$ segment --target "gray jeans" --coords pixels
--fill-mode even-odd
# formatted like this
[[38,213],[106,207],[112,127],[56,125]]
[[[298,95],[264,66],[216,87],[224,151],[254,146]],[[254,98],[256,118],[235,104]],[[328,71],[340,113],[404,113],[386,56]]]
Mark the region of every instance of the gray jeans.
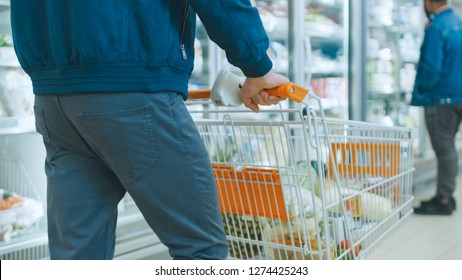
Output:
[[146,220],[160,239],[169,249],[171,255],[177,259],[222,259],[227,257],[228,248],[218,204],[217,193],[209,156],[181,96],[173,91],[153,94],[139,93],[109,93],[66,95],[44,95],[35,97],[36,128],[43,137],[47,154],[45,169],[47,176],[48,230],[51,259],[112,259],[114,252],[118,203],[127,192],[131,195]]
[[452,196],[456,186],[456,179],[458,172],[458,157],[455,145],[455,136],[458,131],[462,118],[462,104],[456,104],[452,105],[441,105],[430,107],[425,107],[425,119],[432,146],[437,158],[437,196],[440,198],[448,198]]

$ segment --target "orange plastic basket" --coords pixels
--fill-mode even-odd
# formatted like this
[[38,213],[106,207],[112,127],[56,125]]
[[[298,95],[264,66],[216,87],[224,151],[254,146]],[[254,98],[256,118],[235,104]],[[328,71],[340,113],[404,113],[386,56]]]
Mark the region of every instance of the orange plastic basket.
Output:
[[[387,143],[366,143],[362,142],[358,143],[343,143],[335,142],[331,144],[333,156],[333,161],[329,160],[329,170],[330,178],[334,180],[334,171],[333,173],[334,163],[340,177],[349,176],[369,175],[375,177],[380,176],[386,178],[398,175],[399,174],[400,168],[400,148],[399,144]],[[394,197],[396,201],[399,197],[399,186],[395,186]]]
[[221,213],[227,213],[240,214],[270,218],[276,219],[287,222],[289,219],[285,207],[283,193],[280,180],[279,171],[275,169],[249,168],[243,168],[242,171],[236,171],[233,166],[219,165],[213,165]]
[[[400,161],[399,144],[365,143],[331,143],[332,152],[337,169],[340,175],[350,174],[356,176],[360,174],[365,174],[373,176],[378,176],[389,177],[398,174]],[[333,170],[333,166],[334,162],[329,161],[329,170]],[[330,172],[331,178],[333,177],[333,172]]]

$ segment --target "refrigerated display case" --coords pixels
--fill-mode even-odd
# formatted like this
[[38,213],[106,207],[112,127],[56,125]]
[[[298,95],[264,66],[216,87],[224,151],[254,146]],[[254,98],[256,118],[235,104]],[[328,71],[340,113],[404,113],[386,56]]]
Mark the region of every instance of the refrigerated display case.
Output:
[[348,8],[348,1],[340,0],[306,0],[305,32],[311,48],[311,52],[307,58],[307,69],[304,71],[311,76],[310,84],[312,89],[323,101],[323,106],[327,116],[344,119],[348,119],[348,93],[347,89],[348,75]]
[[[322,104],[327,116],[348,119],[348,92],[347,88],[348,74],[347,58],[348,52],[348,0],[307,0],[303,1],[271,0],[257,0],[253,3],[259,10],[264,25],[270,39],[270,45],[268,53],[274,64],[274,70],[279,73],[288,76],[290,80],[310,89],[311,93],[317,95],[322,98]],[[230,69],[236,73],[242,75],[241,71],[228,64],[222,51],[220,65],[226,69]],[[294,106],[284,104],[282,106]]]
[[367,0],[367,34],[366,44],[367,58],[366,81],[367,107],[366,120],[387,125],[392,125],[413,127],[418,125],[419,117],[409,105],[415,77],[423,29],[422,10],[422,0],[401,0],[389,1]]

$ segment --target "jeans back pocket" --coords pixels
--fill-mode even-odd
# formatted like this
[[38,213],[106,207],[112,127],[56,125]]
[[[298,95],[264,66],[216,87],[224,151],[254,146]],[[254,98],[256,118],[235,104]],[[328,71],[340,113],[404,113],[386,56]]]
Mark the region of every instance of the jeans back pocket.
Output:
[[103,157],[103,159],[110,167],[115,172],[119,175],[127,176],[136,179],[144,171],[155,164],[158,160],[157,146],[152,132],[153,128],[152,108],[149,105],[122,111],[103,113],[81,114],[79,117],[87,133],[87,139],[94,150]]
[[44,141],[48,142],[50,141],[49,134],[46,124],[44,113],[42,109],[35,106],[34,105],[35,123],[36,131],[40,134],[41,134],[44,140]]

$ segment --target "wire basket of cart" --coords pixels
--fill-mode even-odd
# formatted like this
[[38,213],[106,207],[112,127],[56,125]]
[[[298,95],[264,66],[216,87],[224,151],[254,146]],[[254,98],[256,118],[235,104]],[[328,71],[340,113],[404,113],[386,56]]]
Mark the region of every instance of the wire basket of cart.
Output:
[[320,98],[310,93],[296,109],[275,106],[256,114],[242,107],[217,107],[206,101],[189,101],[188,107],[210,156],[216,182],[223,223],[228,240],[230,258],[240,259],[275,259],[280,260],[329,259],[363,259],[412,214],[412,182],[413,164],[412,143],[416,137],[416,132],[409,128],[391,127],[371,123],[325,118]]

